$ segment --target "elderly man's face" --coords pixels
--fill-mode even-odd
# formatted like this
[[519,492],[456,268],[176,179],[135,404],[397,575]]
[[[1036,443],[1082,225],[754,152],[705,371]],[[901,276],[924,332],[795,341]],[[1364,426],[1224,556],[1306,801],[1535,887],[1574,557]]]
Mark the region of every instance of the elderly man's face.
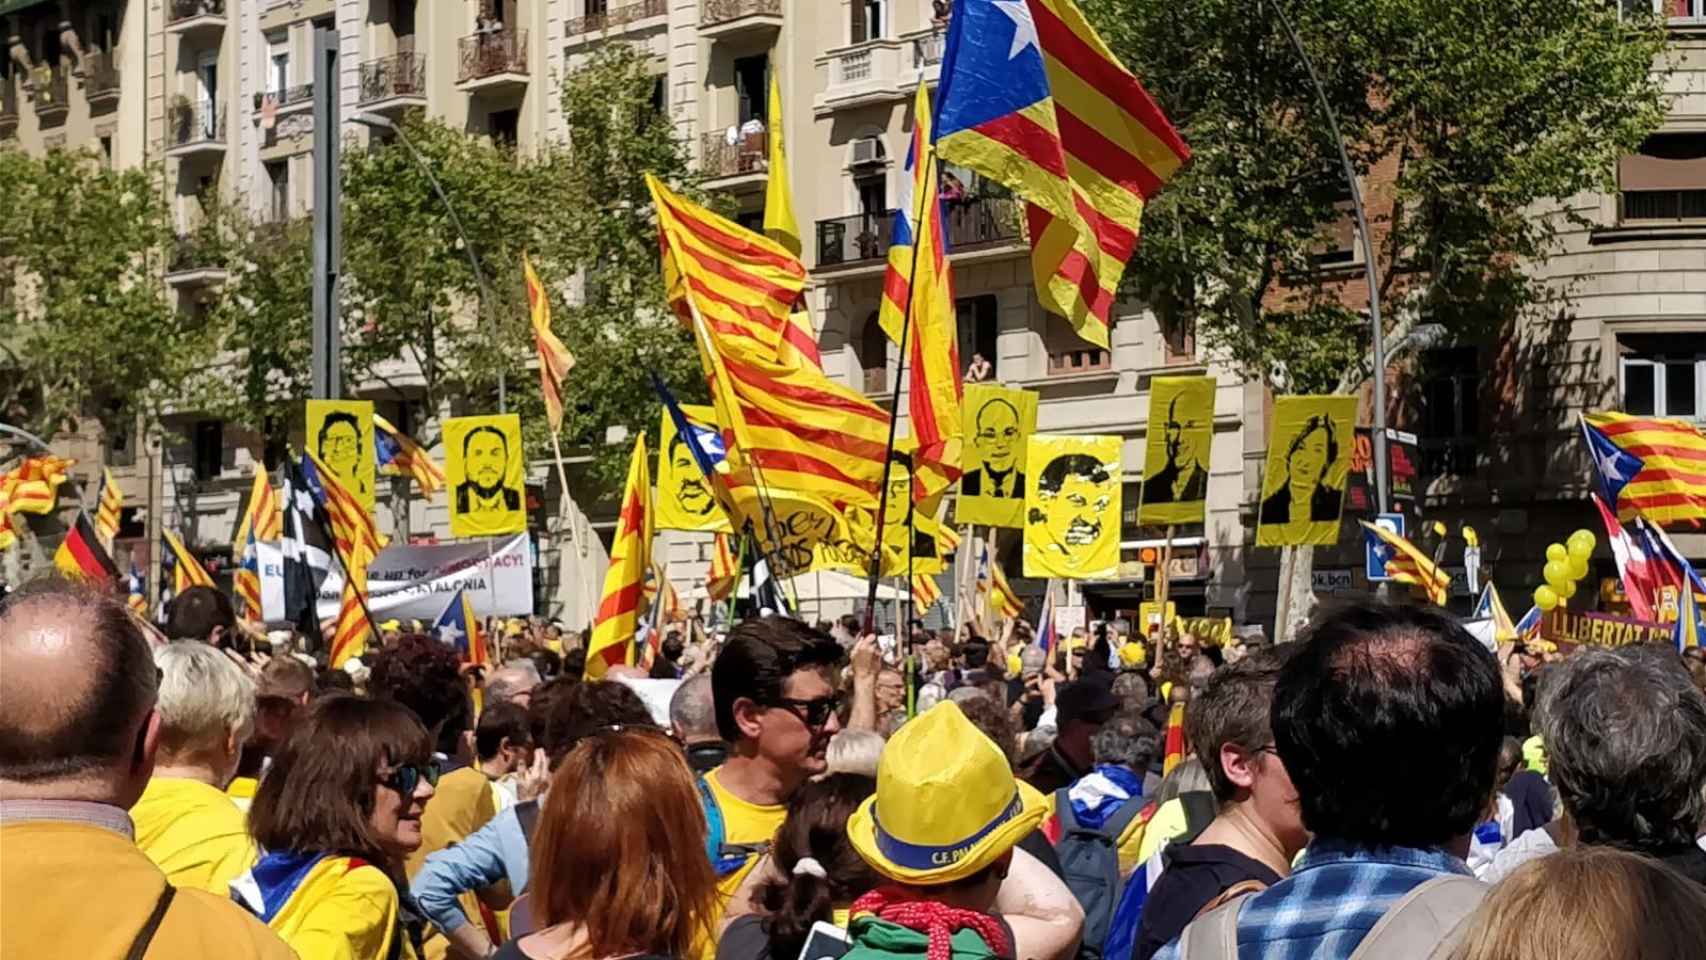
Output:
[[1012,408],[1007,403],[994,402],[984,405],[978,416],[975,444],[984,461],[990,468],[1003,473],[1011,470],[1014,465],[1020,439],[1019,422]]

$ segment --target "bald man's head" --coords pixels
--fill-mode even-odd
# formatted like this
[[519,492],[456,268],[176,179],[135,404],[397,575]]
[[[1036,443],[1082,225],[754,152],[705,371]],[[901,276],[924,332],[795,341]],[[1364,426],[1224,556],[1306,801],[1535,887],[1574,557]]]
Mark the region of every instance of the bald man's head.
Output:
[[0,604],[0,781],[28,786],[34,794],[57,781],[110,779],[114,775],[136,778],[141,736],[155,702],[158,676],[147,640],[117,597],[54,578],[31,583]]

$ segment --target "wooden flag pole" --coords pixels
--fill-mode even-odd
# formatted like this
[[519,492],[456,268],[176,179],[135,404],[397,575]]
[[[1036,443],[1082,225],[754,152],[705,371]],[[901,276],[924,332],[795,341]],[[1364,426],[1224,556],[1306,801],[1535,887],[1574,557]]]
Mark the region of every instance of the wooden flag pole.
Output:
[[577,566],[576,578],[579,582],[579,593],[588,619],[587,626],[591,627],[596,619],[597,600],[593,595],[588,560],[589,554],[587,541],[570,491],[563,454],[561,450],[558,431],[553,430],[551,435],[556,467],[562,493],[562,509],[567,510],[571,537],[576,543],[580,559]]

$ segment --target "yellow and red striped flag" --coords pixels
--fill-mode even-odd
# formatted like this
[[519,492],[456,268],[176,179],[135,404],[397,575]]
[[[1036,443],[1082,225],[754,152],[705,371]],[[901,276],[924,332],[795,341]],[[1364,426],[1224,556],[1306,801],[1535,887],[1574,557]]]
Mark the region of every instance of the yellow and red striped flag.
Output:
[[1016,0],[1012,4],[959,1],[953,7],[941,72],[939,155],[1005,184],[1027,201],[1027,221],[1037,297],[1045,308],[1066,318],[1084,340],[1107,349],[1110,314],[1121,276],[1135,249],[1143,205],[1189,158],[1189,150],[1141,84],[1118,62],[1072,0]]
[[634,637],[638,628],[650,558],[653,527],[650,474],[643,432],[636,440],[631,457],[602,594],[586,656],[585,678],[601,679],[610,666],[635,663]]
[[1602,490],[1622,521],[1632,521],[1638,514],[1661,526],[1706,524],[1706,433],[1682,420],[1632,416],[1615,412],[1583,415],[1583,427]]
[[1183,699],[1172,703],[1169,709],[1164,739],[1163,775],[1169,774],[1185,759],[1186,751],[1184,724],[1186,705]]
[[348,659],[365,654],[375,628],[367,616],[368,568],[380,549],[379,537],[372,516],[356,497],[331,470],[312,453],[308,453],[324,493],[324,507],[335,544],[344,569],[344,585],[329,654],[329,666],[339,670]]
[[729,534],[719,532],[715,536],[706,584],[707,594],[713,601],[726,601],[733,593],[738,581],[739,571],[739,563],[731,544]]
[[385,475],[412,476],[424,497],[430,497],[447,484],[444,472],[422,446],[379,414],[374,412],[372,419],[374,426],[374,444],[378,472]]
[[212,588],[216,586],[214,580],[195,556],[187,548],[179,536],[171,530],[162,530],[162,536],[174,558],[173,569],[174,577],[173,592],[175,596],[192,587],[200,586]]
[[1023,615],[1024,605],[1011,588],[999,563],[992,558],[990,564],[990,585],[991,601],[995,610],[1000,616],[1010,619],[1017,619]]
[[562,382],[575,363],[575,359],[552,330],[549,297],[525,252],[522,259],[526,289],[529,302],[532,328],[540,369],[541,386],[549,425],[554,434],[560,429],[563,417]]
[[783,345],[805,282],[805,267],[782,247],[675,194],[648,173],[659,222],[663,274],[673,308],[693,331],[719,420],[727,435],[731,466],[754,464],[766,487],[795,492],[829,502],[874,507],[882,487],[889,428],[888,413],[860,393],[831,379]]
[[103,468],[101,485],[95,522],[95,530],[102,543],[110,548],[120,526],[124,497],[109,469]]
[[265,467],[257,463],[254,468],[251,494],[233,543],[233,556],[238,562],[234,576],[236,594],[244,602],[244,618],[254,622],[263,621],[262,602],[257,543],[263,541],[278,541],[282,536],[282,514]]
[[941,598],[940,588],[933,576],[927,575],[914,575],[911,579],[911,588],[914,612],[918,615],[934,606]]
[[1434,604],[1444,606],[1451,576],[1433,562],[1431,558],[1405,538],[1387,528],[1358,520],[1361,524],[1397,552],[1385,562],[1386,575],[1395,581],[1421,587]]
[[955,300],[938,192],[939,174],[931,155],[930,90],[921,79],[915,95],[915,123],[906,165],[912,177],[897,209],[878,320],[886,334],[899,345],[904,338],[910,387],[909,408],[917,482],[911,485],[915,502],[939,495],[957,482],[961,472],[963,382],[958,354]]

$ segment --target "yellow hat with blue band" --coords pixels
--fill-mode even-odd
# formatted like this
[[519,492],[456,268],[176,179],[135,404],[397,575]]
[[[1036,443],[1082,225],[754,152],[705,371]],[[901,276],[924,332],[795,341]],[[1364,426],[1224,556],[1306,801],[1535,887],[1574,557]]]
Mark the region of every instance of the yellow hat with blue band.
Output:
[[848,821],[847,834],[857,853],[881,875],[908,885],[938,885],[965,879],[983,870],[1039,826],[1050,808],[1047,799],[1030,785],[1016,779],[1003,752],[964,717],[957,704],[946,700],[902,727],[886,745],[879,765],[876,794],[865,800]]

